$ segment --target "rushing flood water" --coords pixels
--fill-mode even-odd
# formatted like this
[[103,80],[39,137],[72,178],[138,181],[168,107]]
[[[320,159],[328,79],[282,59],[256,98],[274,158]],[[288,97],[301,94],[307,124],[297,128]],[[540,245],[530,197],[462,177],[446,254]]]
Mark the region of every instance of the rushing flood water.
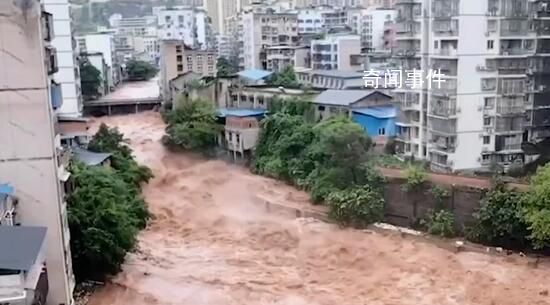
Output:
[[153,169],[156,178],[143,190],[155,218],[139,237],[139,251],[128,256],[123,272],[91,298],[90,305],[147,305],[152,304],[203,305],[262,305],[266,304],[303,305],[406,304],[410,305],[483,304],[491,305],[550,304],[548,296],[550,269],[541,267],[535,269],[527,267],[524,261],[467,253],[455,254],[427,243],[404,238],[396,234],[380,234],[340,229],[329,224],[267,213],[258,202],[258,196],[293,205],[307,205],[307,195],[279,182],[252,175],[242,168],[232,166],[220,161],[206,161],[195,156],[165,152],[160,142],[164,126],[157,112],[101,119],[111,126],[117,126],[127,137],[139,160]]

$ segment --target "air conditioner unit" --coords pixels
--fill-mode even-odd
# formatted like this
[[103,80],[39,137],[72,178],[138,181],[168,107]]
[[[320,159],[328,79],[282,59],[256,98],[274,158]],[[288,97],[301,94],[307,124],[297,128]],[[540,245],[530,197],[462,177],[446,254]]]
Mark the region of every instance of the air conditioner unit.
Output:
[[482,147],[482,152],[488,152],[489,151],[488,147]]

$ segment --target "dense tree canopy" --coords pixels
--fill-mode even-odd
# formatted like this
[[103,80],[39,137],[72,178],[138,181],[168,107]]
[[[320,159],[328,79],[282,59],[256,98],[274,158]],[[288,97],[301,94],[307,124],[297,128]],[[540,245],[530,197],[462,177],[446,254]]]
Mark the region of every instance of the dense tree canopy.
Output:
[[96,134],[90,142],[88,148],[92,151],[97,152],[112,153],[111,164],[119,176],[121,178],[126,182],[137,187],[144,182],[148,182],[152,177],[152,173],[150,169],[137,163],[132,156],[132,151],[124,142],[123,134],[119,132],[116,128],[110,128],[103,123]]
[[96,167],[87,167],[77,163],[71,170],[76,189],[70,195],[68,199],[68,207],[69,223],[71,234],[71,246],[75,276],[80,281],[88,279],[102,279],[105,275],[115,273],[119,270],[127,251],[129,251],[134,247],[138,230],[144,227],[148,215],[144,201],[137,195],[134,188],[119,178],[114,170],[100,166]]
[[532,178],[528,192],[524,195],[522,215],[531,233],[529,237],[535,248],[545,248],[550,246],[550,165],[546,165],[543,167],[539,168],[536,174]]
[[85,61],[80,64],[80,68],[81,86],[82,94],[85,99],[92,99],[96,98],[99,94],[99,90],[101,86],[102,79],[101,76],[101,72],[90,63],[87,61]]
[[126,68],[129,80],[133,81],[144,80],[148,80],[154,77],[158,73],[158,69],[155,66],[148,62],[136,60],[132,60],[127,63]]
[[218,58],[216,66],[217,70],[217,77],[226,77],[231,75],[235,73],[236,71],[235,67],[232,65],[230,61],[223,57],[219,57],[221,58]]
[[209,151],[217,145],[217,138],[220,128],[216,122],[215,110],[210,102],[198,100],[180,102],[180,107],[172,111],[165,114],[165,119],[167,123],[166,134],[163,138],[163,143],[173,148],[177,148],[185,150],[198,151]]
[[148,216],[146,205],[140,194],[140,185],[147,181],[153,176],[149,168],[140,165],[133,159],[131,149],[123,142],[123,135],[116,129],[101,125],[98,131],[89,144],[89,149],[98,152],[107,152],[112,154],[112,168],[100,166],[89,167],[79,163],[73,163],[71,170],[75,188],[68,199],[69,224],[71,232],[71,247],[73,258],[75,275],[79,281],[90,279],[101,279],[106,275],[116,273],[119,269],[124,260],[126,253],[134,247],[138,230],[145,227]]
[[293,66],[286,66],[281,72],[277,72],[273,74],[267,79],[267,83],[273,86],[281,86],[287,88],[298,88],[302,86],[297,79]]

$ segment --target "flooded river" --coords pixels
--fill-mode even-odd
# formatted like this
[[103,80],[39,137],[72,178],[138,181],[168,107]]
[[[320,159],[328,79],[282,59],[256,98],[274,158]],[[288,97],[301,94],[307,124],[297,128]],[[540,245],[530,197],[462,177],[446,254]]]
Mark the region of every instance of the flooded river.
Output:
[[366,305],[433,305],[459,304],[464,305],[527,305],[550,304],[550,268],[530,268],[520,258],[503,258],[471,253],[455,254],[427,243],[393,234],[370,233],[340,229],[332,225],[267,212],[258,201],[258,196],[291,205],[307,205],[307,195],[279,182],[250,174],[244,169],[219,161],[208,161],[192,155],[166,153],[160,142],[164,126],[157,112],[100,119],[111,126],[117,126],[127,137],[139,160],[153,169],[155,177],[143,191],[154,217],[149,226],[139,235],[139,251],[129,255],[122,272],[91,298],[90,305],[268,305]]

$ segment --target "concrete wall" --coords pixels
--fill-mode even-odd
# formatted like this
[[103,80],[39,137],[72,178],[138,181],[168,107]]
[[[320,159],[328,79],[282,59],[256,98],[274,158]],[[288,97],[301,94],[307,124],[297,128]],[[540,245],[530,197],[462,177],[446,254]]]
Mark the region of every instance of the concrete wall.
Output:
[[[417,192],[406,192],[401,189],[406,179],[397,179],[389,179],[385,189],[385,210],[386,222],[396,225],[407,227],[416,226],[420,219],[424,219],[430,210],[438,207],[438,202],[431,192],[431,185],[427,185],[421,190]],[[484,194],[484,190],[458,186],[445,186],[450,196],[442,201],[442,207],[450,210],[453,214],[455,218],[455,227],[459,232],[463,232],[465,227],[474,222],[473,213],[480,208],[480,202]]]

